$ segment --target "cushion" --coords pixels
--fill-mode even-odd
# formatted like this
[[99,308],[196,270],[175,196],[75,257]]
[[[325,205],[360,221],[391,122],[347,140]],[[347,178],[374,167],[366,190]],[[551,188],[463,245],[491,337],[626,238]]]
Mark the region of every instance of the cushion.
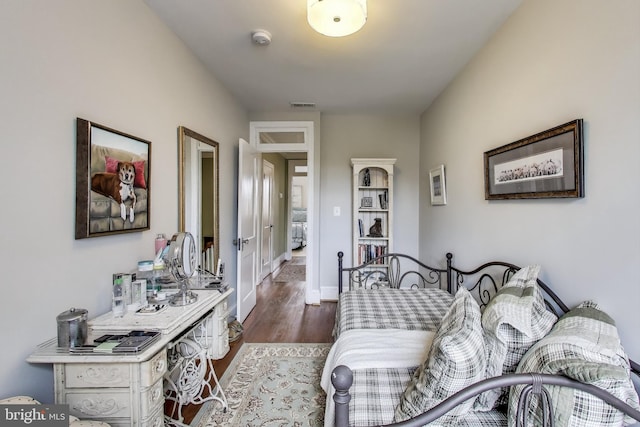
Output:
[[[520,269],[509,281],[504,287],[500,289],[486,307],[482,315],[482,326],[484,330],[487,362],[486,378],[498,376],[515,372],[518,363],[527,350],[550,331],[557,319],[556,315],[547,310],[541,291],[537,283],[537,279],[540,269],[540,265],[532,265]],[[478,396],[474,405],[475,410],[490,410],[501,404],[506,404],[508,390],[504,388],[487,391]]]
[[0,399],[0,404],[12,404],[25,405],[34,404],[38,405],[41,404],[39,401],[29,396],[25,396],[21,395],[19,396],[13,396],[8,398]]
[[[145,170],[145,160],[140,160],[138,161],[130,161],[134,164],[135,172],[134,187],[146,189]],[[114,158],[109,156],[105,156],[105,172],[110,173],[117,173],[117,167],[120,160]]]
[[[455,295],[453,303],[445,314],[433,340],[427,359],[417,370],[402,396],[395,412],[395,421],[401,421],[413,417],[435,406],[445,399],[469,385],[484,379],[485,371],[484,342],[482,333],[480,308],[475,300],[465,288],[460,288]],[[472,398],[450,411],[448,415],[461,415],[470,411],[473,404]]]
[[[536,372],[550,374],[561,374],[582,382],[600,387],[639,410],[638,396],[631,381],[629,361],[621,345],[614,321],[592,302],[585,302],[561,317],[550,333],[531,348],[522,359],[516,372]],[[634,423],[634,420],[592,395],[572,388],[553,386],[545,386],[550,394],[554,410],[555,427],[575,427],[618,426],[627,423]],[[508,413],[510,424],[515,421],[518,400],[525,386],[513,386],[509,396],[509,409]],[[531,405],[533,413],[529,418],[529,425],[539,425],[541,418],[537,405],[537,399],[533,396]]]

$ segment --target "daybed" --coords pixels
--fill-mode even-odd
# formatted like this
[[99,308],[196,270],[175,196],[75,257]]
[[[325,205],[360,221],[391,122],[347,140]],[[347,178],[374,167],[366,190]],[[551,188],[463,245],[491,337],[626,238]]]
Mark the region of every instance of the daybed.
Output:
[[[539,266],[518,267],[507,262],[490,262],[472,270],[462,270],[452,265],[452,254],[447,254],[446,268],[432,268],[407,255],[389,253],[358,267],[343,268],[341,251],[338,255],[339,298],[334,335],[335,341],[328,356],[322,377],[322,385],[328,396],[324,425],[337,427],[378,425],[419,426],[604,426],[625,425],[640,421],[640,403],[630,375],[640,376],[640,366],[629,360],[622,347],[613,320],[594,303],[587,301],[570,310],[538,277]],[[343,278],[348,277],[348,288],[343,293]]]

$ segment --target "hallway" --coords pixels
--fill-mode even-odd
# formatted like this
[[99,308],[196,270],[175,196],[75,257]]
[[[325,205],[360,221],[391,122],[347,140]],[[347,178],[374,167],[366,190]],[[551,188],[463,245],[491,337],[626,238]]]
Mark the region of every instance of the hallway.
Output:
[[318,305],[305,305],[305,298],[306,281],[290,281],[282,282],[273,280],[286,265],[299,265],[304,263],[304,255],[298,256],[295,252],[292,260],[281,264],[279,268],[261,282],[257,288],[257,304],[245,321],[243,325],[244,330],[241,338],[230,344],[231,349],[225,358],[215,362],[217,372],[220,377],[228,365],[244,342],[259,343],[333,343],[332,334],[337,302],[322,302]]

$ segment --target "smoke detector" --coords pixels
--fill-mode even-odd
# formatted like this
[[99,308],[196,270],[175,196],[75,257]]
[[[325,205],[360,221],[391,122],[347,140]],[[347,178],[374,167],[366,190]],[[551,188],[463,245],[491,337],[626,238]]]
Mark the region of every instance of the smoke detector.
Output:
[[271,42],[271,35],[268,31],[260,29],[258,30],[253,31],[251,36],[253,43],[257,45],[264,46],[269,45]]

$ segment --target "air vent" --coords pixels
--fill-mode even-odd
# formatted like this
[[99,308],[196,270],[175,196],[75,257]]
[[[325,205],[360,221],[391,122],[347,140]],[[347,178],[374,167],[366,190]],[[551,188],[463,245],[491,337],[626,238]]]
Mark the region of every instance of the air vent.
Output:
[[291,109],[292,108],[315,108],[316,106],[316,104],[312,102],[290,102]]

